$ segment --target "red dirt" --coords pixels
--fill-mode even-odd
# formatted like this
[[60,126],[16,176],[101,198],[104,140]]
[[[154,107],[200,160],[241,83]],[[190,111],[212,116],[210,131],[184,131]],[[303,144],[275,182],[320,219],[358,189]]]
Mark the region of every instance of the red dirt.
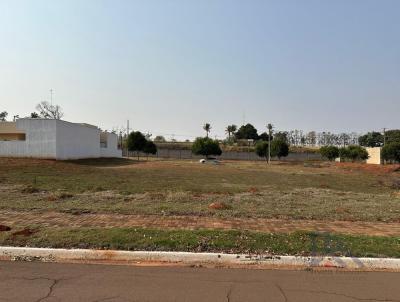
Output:
[[367,172],[373,174],[377,174],[379,175],[384,174],[388,174],[398,172],[400,171],[400,165],[396,164],[386,165],[379,165],[360,163],[348,163],[344,162],[346,163],[334,163],[337,168],[352,172],[352,171],[356,171]]
[[[346,221],[292,220],[256,218],[235,218],[225,219],[214,217],[182,216],[155,216],[112,214],[97,214],[83,213],[80,215],[73,215],[72,213],[46,212],[39,213],[31,212],[4,211],[0,210],[0,221],[7,221],[7,224],[14,228],[25,226],[27,227],[31,224],[40,225],[44,225],[51,228],[58,227],[70,227],[74,228],[87,227],[104,227],[108,228],[117,227],[136,227],[170,229],[184,229],[188,230],[201,229],[247,230],[264,232],[269,233],[290,233],[296,231],[313,231],[359,235],[382,236],[400,236],[400,223]],[[337,208],[337,211],[347,211],[343,208]]]
[[37,232],[37,231],[27,228],[23,229],[23,230],[12,233],[12,235],[13,237],[18,236],[22,236],[27,237],[32,235]]
[[255,187],[250,187],[248,191],[250,193],[255,193],[259,192],[259,189]]
[[228,205],[223,202],[215,202],[211,203],[208,207],[210,209],[221,210],[228,209],[229,207]]

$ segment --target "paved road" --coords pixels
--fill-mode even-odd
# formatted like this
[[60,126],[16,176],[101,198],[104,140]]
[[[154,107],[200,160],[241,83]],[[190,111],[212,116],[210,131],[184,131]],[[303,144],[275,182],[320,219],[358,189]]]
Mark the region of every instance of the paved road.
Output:
[[90,302],[101,301],[153,301],[157,302],[180,301],[194,302],[199,301],[247,302],[256,301],[304,301],[308,302],[319,301],[400,301],[400,273],[365,273],[286,271],[231,269],[217,269],[170,267],[144,267],[104,265],[4,262],[0,261],[0,301],[27,301],[31,302],[80,301]]

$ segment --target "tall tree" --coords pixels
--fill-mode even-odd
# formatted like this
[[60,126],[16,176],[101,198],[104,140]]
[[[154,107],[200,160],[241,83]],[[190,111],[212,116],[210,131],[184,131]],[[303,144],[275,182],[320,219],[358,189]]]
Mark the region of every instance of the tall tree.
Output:
[[370,132],[366,134],[359,137],[358,142],[361,146],[368,147],[378,147],[383,145],[384,139],[383,135],[381,133],[377,132]]
[[203,127],[203,128],[206,132],[206,137],[208,137],[211,130],[211,125],[209,123],[205,123]]
[[48,119],[61,119],[64,115],[60,106],[51,104],[49,102],[45,101],[43,101],[36,106],[36,109],[39,113],[40,117]]
[[237,126],[233,124],[232,125],[228,125],[225,131],[228,135],[228,139],[231,140],[231,136],[234,135],[237,130]]
[[258,135],[257,130],[253,125],[248,123],[249,124],[243,125],[241,126],[235,134],[235,137],[238,139],[251,139],[256,140],[258,139]]
[[4,111],[0,113],[0,121],[6,121],[7,115],[8,117],[8,112],[6,111]]
[[396,142],[400,142],[400,130],[389,130],[385,132],[385,144],[395,143]]

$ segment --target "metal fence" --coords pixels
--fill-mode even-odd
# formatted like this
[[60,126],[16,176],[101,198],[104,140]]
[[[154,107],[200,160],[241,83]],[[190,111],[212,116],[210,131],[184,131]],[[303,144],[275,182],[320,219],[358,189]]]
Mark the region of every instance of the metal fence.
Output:
[[[176,150],[166,149],[158,149],[158,151],[155,155],[139,152],[140,157],[159,158],[184,159],[199,159],[204,158],[204,156],[194,155],[191,150],[181,149]],[[253,152],[246,152],[228,151],[224,151],[221,156],[216,156],[217,159],[224,160],[237,160],[260,161],[264,161],[265,159],[260,157]],[[318,153],[309,153],[305,152],[303,153],[290,153],[287,157],[281,158],[281,161],[297,161],[318,160],[322,160],[322,156]],[[124,150],[123,152],[123,156],[127,157],[138,157],[138,152],[131,152]],[[277,158],[273,158],[273,160],[277,160]]]

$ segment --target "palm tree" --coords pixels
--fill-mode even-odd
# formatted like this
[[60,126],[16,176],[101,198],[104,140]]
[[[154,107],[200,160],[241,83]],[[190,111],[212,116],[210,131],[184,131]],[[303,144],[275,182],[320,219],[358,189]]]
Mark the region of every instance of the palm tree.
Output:
[[228,135],[228,139],[230,140],[231,139],[231,135],[235,133],[237,129],[237,126],[233,124],[232,125],[228,125],[226,129],[227,130],[225,130]]
[[211,125],[209,123],[205,123],[207,124],[204,124],[203,128],[206,132],[206,136],[208,137],[211,130]]

